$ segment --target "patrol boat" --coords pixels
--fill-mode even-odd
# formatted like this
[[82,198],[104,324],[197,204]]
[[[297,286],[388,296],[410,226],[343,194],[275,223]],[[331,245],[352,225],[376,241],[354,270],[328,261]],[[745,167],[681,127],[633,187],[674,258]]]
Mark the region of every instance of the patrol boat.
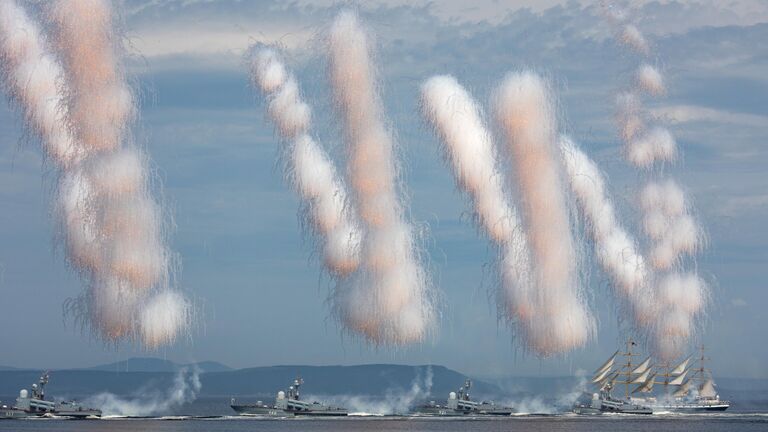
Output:
[[45,371],[41,376],[37,384],[32,384],[31,395],[28,390],[23,389],[19,392],[19,396],[16,400],[16,405],[12,407],[3,406],[0,410],[0,418],[19,418],[49,415],[73,418],[96,418],[102,415],[102,410],[85,407],[74,401],[68,401],[56,402],[45,399],[45,387],[49,381],[49,372]]
[[449,393],[447,402],[444,406],[437,404],[433,401],[417,407],[413,410],[413,415],[419,416],[508,416],[515,412],[513,408],[497,405],[493,402],[484,401],[478,402],[472,401],[470,397],[471,380],[467,379],[464,384],[459,388],[458,393],[454,392]]
[[287,394],[283,391],[279,391],[276,397],[275,404],[271,406],[259,401],[255,404],[237,404],[235,398],[231,399],[231,408],[240,415],[263,416],[276,416],[280,417],[291,416],[347,416],[349,411],[345,408],[331,406],[316,402],[308,402],[300,399],[300,394],[299,389],[303,382],[301,378],[294,379],[293,385],[289,386]]

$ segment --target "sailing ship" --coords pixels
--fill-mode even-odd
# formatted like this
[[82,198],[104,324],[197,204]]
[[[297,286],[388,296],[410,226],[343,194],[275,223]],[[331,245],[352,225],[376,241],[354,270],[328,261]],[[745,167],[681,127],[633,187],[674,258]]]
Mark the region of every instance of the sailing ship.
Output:
[[[632,350],[637,344],[629,338],[626,352],[617,351],[595,373],[592,382],[600,391],[600,395],[605,394],[612,399],[611,392],[617,385],[624,388],[623,401],[649,407],[655,413],[667,412],[694,413],[724,411],[730,407],[730,402],[720,399],[712,373],[705,366],[706,357],[703,344],[697,359],[692,355],[677,363],[661,362],[653,364],[652,356],[646,356],[644,360],[636,364],[632,362],[634,357],[641,356]],[[617,363],[616,359],[623,358],[627,360]]]

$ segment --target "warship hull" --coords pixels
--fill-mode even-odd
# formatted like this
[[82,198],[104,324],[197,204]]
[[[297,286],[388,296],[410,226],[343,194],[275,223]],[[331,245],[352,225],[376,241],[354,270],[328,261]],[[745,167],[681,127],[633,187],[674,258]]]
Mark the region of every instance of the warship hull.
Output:
[[347,410],[339,408],[315,409],[297,410],[283,409],[275,407],[248,404],[238,405],[232,404],[231,408],[240,415],[249,416],[291,417],[296,416],[334,417],[347,416],[348,414]]
[[652,410],[656,413],[672,412],[677,413],[696,413],[719,412],[726,411],[731,405],[726,403],[722,403],[720,404],[685,404],[663,405],[651,405]]

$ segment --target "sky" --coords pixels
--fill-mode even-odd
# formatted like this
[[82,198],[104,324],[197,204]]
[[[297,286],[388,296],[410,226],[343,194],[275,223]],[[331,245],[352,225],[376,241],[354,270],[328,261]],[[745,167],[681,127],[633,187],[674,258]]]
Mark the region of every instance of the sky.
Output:
[[[87,336],[62,314],[62,303],[82,292],[81,280],[67,267],[50,214],[56,171],[42,156],[38,143],[24,135],[21,118],[4,103],[0,113],[0,365],[45,368],[83,367],[135,356],[154,356],[182,362],[213,360],[235,367],[281,364],[348,364],[371,363],[441,364],[475,376],[562,375],[596,368],[627,335],[615,313],[607,277],[596,268],[589,274],[590,302],[599,318],[598,336],[584,348],[552,359],[539,359],[523,352],[509,329],[497,322],[491,293],[493,250],[472,225],[466,197],[457,189],[435,138],[418,113],[419,84],[434,74],[454,74],[486,107],[490,93],[507,72],[529,67],[551,78],[558,92],[564,127],[603,168],[629,227],[638,227],[630,199],[641,179],[625,164],[613,122],[612,99],[630,78],[637,59],[616,46],[599,4],[585,1],[476,1],[371,1],[354,3],[319,0],[283,2],[224,0],[130,0],[121,4],[130,74],[142,101],[135,135],[151,156],[154,170],[162,183],[162,198],[174,221],[171,246],[182,259],[178,285],[194,299],[198,318],[189,337],[154,352],[128,344],[108,345]],[[337,156],[342,145],[339,123],[332,113],[322,38],[337,11],[352,6],[375,33],[385,108],[397,134],[411,219],[424,231],[432,277],[441,294],[439,330],[423,344],[394,349],[372,347],[339,331],[326,302],[330,286],[299,224],[297,198],[285,182],[277,164],[278,141],[266,117],[263,102],[249,87],[243,53],[254,42],[279,43],[317,117],[317,138]],[[698,261],[698,270],[713,285],[713,301],[701,333],[717,376],[768,378],[768,345],[764,336],[768,247],[768,47],[768,3],[761,0],[672,0],[631,2],[630,17],[652,42],[654,61],[668,77],[669,95],[651,105],[676,136],[685,157],[668,171],[688,188],[707,233],[708,247]]]

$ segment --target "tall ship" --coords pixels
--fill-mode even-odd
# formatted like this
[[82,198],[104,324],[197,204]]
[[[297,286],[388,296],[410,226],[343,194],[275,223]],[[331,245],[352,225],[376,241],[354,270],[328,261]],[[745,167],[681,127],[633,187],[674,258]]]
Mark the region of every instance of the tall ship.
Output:
[[471,380],[467,379],[457,392],[450,392],[445,405],[438,404],[434,401],[415,407],[412,414],[420,416],[509,416],[515,412],[514,408],[498,405],[491,401],[482,401],[480,402],[472,401],[470,396]]
[[[696,413],[726,411],[730,406],[730,402],[720,399],[712,373],[705,366],[706,358],[703,345],[697,359],[692,355],[675,363],[663,362],[652,363],[652,357],[648,356],[639,363],[633,363],[633,357],[641,357],[631,350],[637,344],[629,339],[626,352],[617,351],[595,374],[592,381],[600,393],[596,393],[598,400],[609,399],[620,400],[627,403],[645,406],[655,413],[671,412],[682,413]],[[617,386],[623,388],[623,395],[617,399],[611,392]],[[622,357],[627,360],[617,362]]]
[[45,392],[45,387],[49,381],[49,372],[45,371],[41,376],[38,383],[32,385],[31,390],[23,389],[19,392],[19,396],[16,400],[16,404],[11,407],[4,405],[0,408],[0,418],[19,418],[41,416],[46,416],[46,415],[81,419],[101,417],[102,413],[101,410],[87,407],[81,405],[75,401],[60,401],[58,402],[46,399]]
[[348,411],[346,408],[327,405],[317,402],[309,402],[301,399],[299,388],[303,385],[303,381],[300,377],[295,379],[293,385],[290,385],[287,392],[281,390],[277,393],[274,405],[265,404],[261,401],[258,401],[254,404],[237,404],[235,398],[231,399],[230,407],[240,415],[263,416],[275,416],[279,417],[292,416],[348,416]]

